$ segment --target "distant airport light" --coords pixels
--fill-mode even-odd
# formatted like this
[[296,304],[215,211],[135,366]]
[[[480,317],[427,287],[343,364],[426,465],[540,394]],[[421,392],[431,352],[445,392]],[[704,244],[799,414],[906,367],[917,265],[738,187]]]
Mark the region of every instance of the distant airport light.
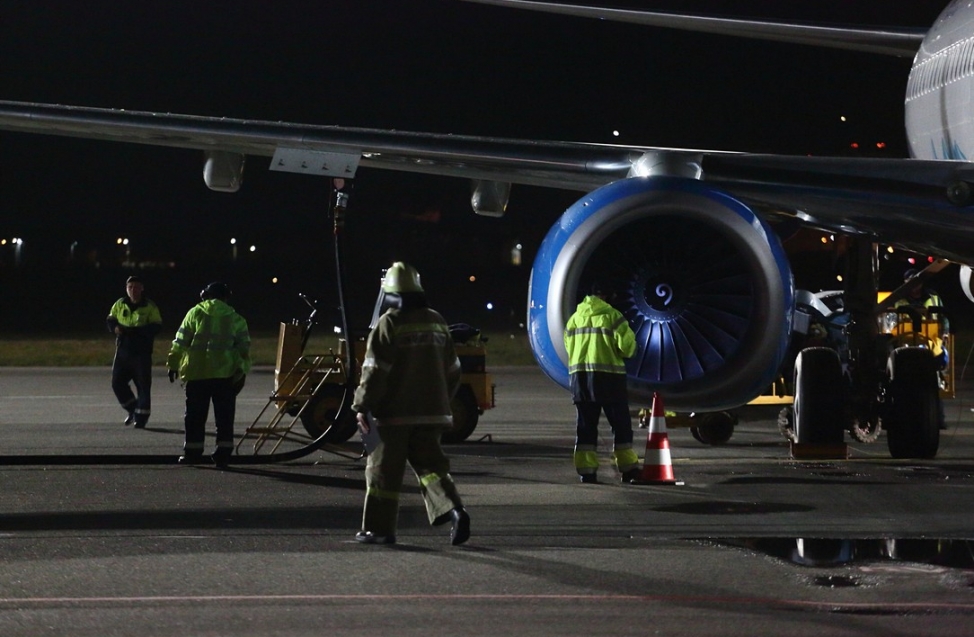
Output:
[[893,246],[888,246],[886,250],[887,252],[891,254],[894,253],[894,249]]
[[472,275],[468,277],[468,279],[471,283],[476,282],[476,276],[474,275]]
[[843,280],[843,279],[842,275],[838,275],[837,274],[836,279],[838,282],[842,282]]
[[120,237],[116,240],[117,245],[129,245],[129,238]]
[[927,262],[929,263],[933,263],[934,261],[934,257],[932,256],[928,256],[927,258]]
[[0,239],[0,246],[6,245],[7,244],[7,240],[5,239]]
[[493,307],[493,303],[489,302],[486,305],[487,310],[493,310],[494,306]]
[[617,130],[613,130],[612,134],[614,137],[618,137],[620,136],[620,132]]
[[909,257],[907,260],[908,263],[912,265],[916,265],[916,261],[914,257]]
[[256,251],[256,247],[255,245],[251,245],[249,249],[249,251],[253,253],[254,252]]
[[876,145],[877,149],[883,149],[886,147],[886,143],[884,142],[877,142]]
[[237,241],[235,238],[231,238],[230,243],[231,245],[235,245]]
[[277,284],[278,282],[278,278],[276,277],[272,277],[271,281],[273,284]]
[[857,149],[859,148],[859,144],[856,142],[854,142],[849,146],[853,149]]
[[828,239],[824,236],[820,238],[821,243],[826,244],[828,241]]
[[838,118],[843,122],[846,122],[847,120],[846,116],[842,115]]

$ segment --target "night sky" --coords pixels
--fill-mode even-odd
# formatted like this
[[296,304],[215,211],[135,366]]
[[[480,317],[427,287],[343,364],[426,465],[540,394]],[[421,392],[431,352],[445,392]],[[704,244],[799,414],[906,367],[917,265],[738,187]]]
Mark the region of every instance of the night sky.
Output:
[[[446,133],[822,155],[846,154],[853,140],[867,148],[884,141],[884,156],[906,156],[902,101],[911,60],[695,34],[508,10],[447,0],[378,0],[183,2],[0,1],[0,99]],[[324,218],[329,187],[325,179],[266,172],[268,158],[249,158],[243,189],[234,195],[209,192],[203,184],[201,152],[0,133],[0,238],[24,236],[31,263],[65,260],[74,241],[79,251],[95,250],[106,266],[119,256],[112,245],[117,236],[129,236],[138,259],[190,262],[198,279],[234,275],[207,264],[200,254],[229,253],[228,236],[257,245],[262,258],[246,276],[278,276],[288,296],[330,267],[330,235]],[[489,282],[492,273],[510,280],[502,260],[512,242],[523,241],[527,264],[512,276],[526,279],[531,257],[546,229],[577,194],[515,186],[505,220],[475,218],[469,207],[467,182],[362,170],[353,191],[348,234],[349,267],[372,282],[390,258],[410,258],[427,271],[438,268],[438,253],[463,255],[459,265]],[[806,17],[836,24],[928,26],[943,7],[940,2],[741,0],[737,2],[618,2],[611,5],[707,11],[739,17]],[[11,280],[10,255],[0,251],[0,277]],[[510,302],[523,302],[524,286],[517,285]]]

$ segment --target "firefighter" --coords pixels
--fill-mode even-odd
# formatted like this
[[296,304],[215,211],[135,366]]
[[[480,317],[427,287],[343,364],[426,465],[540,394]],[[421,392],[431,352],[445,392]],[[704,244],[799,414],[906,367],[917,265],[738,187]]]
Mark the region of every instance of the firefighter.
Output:
[[221,468],[226,466],[233,451],[233,432],[236,396],[242,388],[251,366],[249,351],[250,341],[247,321],[227,303],[231,296],[230,288],[223,282],[212,282],[200,292],[201,301],[188,311],[177,332],[167,359],[170,383],[178,376],[185,385],[185,412],[184,417],[185,439],[181,464],[196,464],[203,461],[205,423],[212,400],[217,433],[216,449],[210,458]]
[[622,481],[627,483],[638,476],[638,457],[632,446],[633,438],[632,423],[628,403],[627,379],[624,361],[635,353],[635,336],[624,316],[607,302],[608,294],[597,282],[567,322],[564,338],[568,359],[572,397],[577,413],[576,426],[577,432],[573,457],[574,465],[582,483],[596,483],[599,463],[597,453],[599,413],[604,412],[614,435],[613,462],[622,475]]
[[[124,425],[134,424],[136,428],[145,428],[151,412],[152,355],[155,337],[161,329],[161,314],[156,304],[144,296],[144,284],[139,276],[130,276],[126,281],[126,296],[119,298],[112,306],[106,320],[108,330],[116,335],[116,350],[113,362],[111,387],[120,404],[128,413]],[[136,388],[134,394],[130,383]]]
[[352,405],[363,437],[374,436],[374,445],[368,456],[366,471],[366,491],[362,527],[355,537],[357,541],[369,544],[395,544],[400,495],[407,461],[416,474],[430,523],[435,526],[452,522],[451,543],[458,546],[470,537],[470,521],[449,471],[449,461],[441,449],[440,439],[443,429],[452,423],[451,400],[461,384],[461,368],[447,324],[439,313],[428,307],[418,272],[408,264],[396,262],[387,270],[382,283],[378,307],[385,310],[375,322],[369,335],[360,380]]

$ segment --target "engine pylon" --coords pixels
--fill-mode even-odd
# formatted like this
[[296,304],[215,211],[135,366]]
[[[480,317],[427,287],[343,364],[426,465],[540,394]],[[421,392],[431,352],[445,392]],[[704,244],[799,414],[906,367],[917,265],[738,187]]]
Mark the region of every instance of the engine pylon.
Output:
[[675,480],[672,464],[663,404],[663,400],[658,392],[654,392],[651,414],[648,425],[647,442],[642,471],[637,478],[632,480],[632,484],[684,484]]

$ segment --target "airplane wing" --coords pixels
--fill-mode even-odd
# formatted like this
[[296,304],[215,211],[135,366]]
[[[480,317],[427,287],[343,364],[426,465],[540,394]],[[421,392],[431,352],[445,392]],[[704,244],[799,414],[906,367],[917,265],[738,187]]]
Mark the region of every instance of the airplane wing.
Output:
[[[581,191],[581,197],[558,217],[539,246],[529,278],[526,325],[533,353],[542,370],[563,388],[571,386],[562,332],[579,293],[596,279],[619,291],[620,307],[637,336],[637,352],[626,363],[630,400],[650,402],[657,392],[667,392],[667,406],[682,411],[719,411],[747,403],[778,378],[801,326],[793,272],[779,234],[797,224],[857,237],[844,255],[850,304],[860,315],[859,326],[871,325],[876,296],[874,242],[974,265],[974,166],[968,161],[812,157],[434,134],[0,101],[0,131],[55,135],[202,150],[205,156],[204,179],[217,191],[238,188],[245,156],[269,157],[269,169],[333,177],[354,177],[359,169],[384,169],[473,179],[475,210],[502,215],[513,183]],[[557,12],[726,34],[912,56],[922,42],[958,40],[966,31],[948,29],[974,25],[974,11],[954,0],[926,41],[921,30],[866,30],[713,18],[513,0],[467,0],[510,7]],[[854,384],[865,393],[876,389],[876,378],[893,373],[894,383],[884,405],[914,405],[888,414],[891,453],[896,457],[933,457],[938,439],[933,362],[916,348],[898,348],[879,372]],[[929,100],[970,85],[961,82],[960,46],[928,50],[914,66],[920,95]],[[815,390],[815,397],[839,400],[842,373],[838,358],[814,346],[805,363],[794,362],[797,395]],[[834,436],[841,408],[819,410],[829,418],[809,425],[816,399],[796,400],[795,433],[799,442]],[[863,395],[849,401],[865,410],[856,417],[866,423],[879,412],[868,411],[880,397]],[[966,126],[969,100],[966,93],[958,116]],[[477,203],[483,187],[485,206]]]
[[[750,154],[702,150],[510,139],[393,131],[0,101],[0,130],[202,150],[273,158],[269,168],[352,178],[358,167],[403,171],[556,188],[586,192],[625,177],[655,174],[657,165],[688,167],[709,184],[735,195],[769,217],[792,219],[823,230],[872,236],[876,241],[923,253],[934,253],[962,263],[974,263],[974,210],[964,206],[968,183],[974,182],[974,167],[967,162],[900,159],[836,158]],[[340,169],[336,172],[322,168],[327,161]]]
[[469,2],[551,13],[708,33],[860,51],[903,57],[914,57],[927,29],[907,28],[849,28],[791,22],[735,19],[632,9],[610,8],[587,5],[527,0],[463,0]]

